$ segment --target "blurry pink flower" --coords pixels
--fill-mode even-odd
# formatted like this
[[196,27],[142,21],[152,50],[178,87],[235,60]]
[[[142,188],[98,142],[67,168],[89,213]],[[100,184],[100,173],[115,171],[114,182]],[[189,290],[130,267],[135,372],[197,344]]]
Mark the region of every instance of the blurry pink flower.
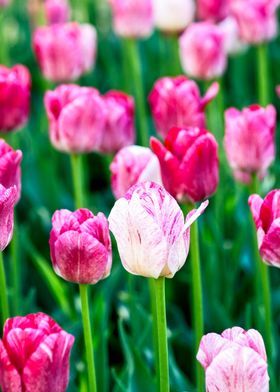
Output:
[[134,98],[118,91],[109,91],[103,98],[104,101],[107,108],[106,120],[101,143],[100,151],[106,153],[115,153],[123,147],[133,144],[135,140],[134,111]]
[[22,152],[19,150],[15,151],[2,139],[0,139],[0,184],[4,186],[5,188],[9,188],[16,185],[17,192],[16,203],[20,199],[21,189],[21,170],[20,165],[22,158]]
[[197,0],[197,3],[198,11],[197,11],[199,19],[204,20],[220,21],[221,20],[225,18],[229,15],[229,6],[230,0]]
[[69,23],[65,24],[56,24],[56,25],[40,27],[35,30],[33,38],[33,44],[36,57],[42,72],[46,79],[56,82],[70,81],[78,78],[84,73],[90,70],[94,65],[96,53],[96,30],[92,25],[86,24]]
[[164,145],[157,139],[151,137],[151,148],[158,158],[161,166],[161,172],[163,183],[168,192],[169,192],[180,201],[184,201],[197,202],[209,197],[214,193],[217,187],[219,178],[218,146],[214,136],[209,132],[204,129],[195,127],[187,128],[172,128],[166,137]]
[[224,44],[224,37],[218,26],[215,25],[209,22],[200,22],[191,24],[180,38],[179,42],[180,46],[180,54],[182,66],[186,73],[190,76],[200,79],[207,80],[220,77],[225,71],[227,63],[227,59]]
[[150,182],[146,182],[134,186],[127,192],[125,196],[116,201],[108,219],[110,228],[116,239],[122,264],[127,271],[133,274],[157,279],[161,276],[172,278],[177,271],[184,265],[189,250],[190,232],[190,226],[203,212],[208,205],[208,201],[204,203],[196,210],[192,210],[188,215],[185,223],[183,214],[175,199],[160,185]]
[[243,51],[247,48],[247,46],[241,39],[239,32],[239,28],[237,22],[235,18],[231,16],[229,16],[219,23],[219,27],[224,36],[224,45],[226,53],[230,55],[231,54],[235,54],[239,53]]
[[[3,251],[11,241],[13,233],[14,221],[14,208],[18,196],[18,192],[16,186],[11,186],[13,187],[5,188],[0,182],[0,251]],[[1,372],[1,365],[0,370]],[[0,379],[1,382],[1,376]]]
[[134,145],[132,146],[125,147],[118,152],[114,158],[110,166],[110,170],[112,174],[111,183],[113,193],[117,199],[124,196],[131,186],[146,181],[151,181],[162,185],[159,161],[149,148]]
[[17,65],[11,68],[10,69],[0,64],[0,132],[7,132],[24,126],[28,119],[29,113],[31,81],[30,74],[27,68],[21,65]]
[[260,179],[265,176],[268,168],[275,158],[275,147],[274,136],[276,124],[276,110],[271,104],[264,109],[258,105],[253,105],[240,111],[234,108],[226,109],[225,116],[225,135],[224,144],[227,157],[229,164],[233,171],[235,178],[244,183],[251,183],[252,174],[256,173]]
[[10,2],[10,0],[0,0],[0,9],[2,7],[6,7]]
[[205,96],[201,98],[199,89],[196,83],[184,76],[178,76],[176,77],[164,77],[157,80],[149,96],[149,101],[151,109],[157,132],[162,136],[166,137],[169,130],[173,127],[186,127],[190,126],[205,127],[205,117],[204,110],[207,104],[213,100],[218,93],[219,89],[218,83],[213,83],[208,90]]
[[89,152],[99,150],[100,145],[102,138],[106,116],[106,108],[103,100],[98,91],[93,88],[81,87],[77,85],[61,85],[53,91],[47,91],[44,101],[49,123],[49,133],[51,142],[56,149],[63,151],[73,153]]
[[147,37],[151,35],[153,31],[154,25],[153,9],[152,4],[152,0],[109,0],[112,9],[113,17],[113,24],[114,30],[116,34],[124,37],[135,38]]
[[69,365],[70,351],[74,341],[74,337],[63,330],[54,320],[44,313],[39,313],[35,314],[30,314],[24,317],[16,317],[8,319],[4,326],[3,338],[0,342],[0,383],[3,392],[48,392],[52,391],[59,392],[65,392],[69,381]]
[[219,391],[226,392],[269,392],[269,378],[267,368],[267,358],[264,343],[261,335],[255,330],[251,329],[246,331],[238,327],[225,330],[221,335],[214,333],[210,333],[202,337],[197,357],[197,359],[205,369],[207,392],[215,392]]
[[256,44],[271,40],[273,38],[277,35],[277,8],[279,4],[279,0],[231,0],[231,12],[238,22],[241,38],[246,42],[250,44]]
[[45,0],[44,7],[45,5],[45,11],[47,22],[50,25],[60,23],[66,23],[70,18],[70,8],[68,0]]
[[275,266],[279,268],[280,266],[280,201],[280,189],[275,189],[268,193],[264,200],[259,196],[255,194],[250,196],[249,203],[256,227],[257,231],[258,243],[260,254],[262,258],[267,264]]
[[64,209],[55,212],[52,219],[52,228],[49,242],[50,246],[51,258],[55,272],[65,280],[81,284],[95,284],[100,280],[106,278],[110,273],[112,262],[111,242],[109,232],[107,220],[103,213],[99,213],[95,216],[88,209],[80,209],[73,212]]
[[195,0],[153,0],[155,19],[155,24],[158,29],[165,32],[170,33],[180,33],[193,21],[195,13]]

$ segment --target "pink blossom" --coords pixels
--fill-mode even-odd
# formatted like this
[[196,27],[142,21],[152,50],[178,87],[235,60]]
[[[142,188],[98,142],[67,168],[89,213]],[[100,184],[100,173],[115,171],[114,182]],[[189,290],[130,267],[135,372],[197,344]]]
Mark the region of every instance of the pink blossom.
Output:
[[3,251],[11,241],[13,233],[14,221],[14,207],[16,203],[18,192],[16,186],[11,186],[13,187],[5,188],[0,182],[0,251]]
[[68,0],[45,0],[44,4],[47,23],[50,25],[60,23],[65,23],[69,21],[70,17],[70,8]]
[[165,32],[170,33],[179,33],[183,31],[193,20],[195,15],[195,0],[154,0],[153,5],[154,3],[155,24],[158,29]]
[[197,0],[198,14],[199,19],[204,20],[220,21],[221,20],[225,18],[229,15],[229,6],[230,0]]
[[3,7],[3,8],[9,5],[10,4],[10,0],[0,0],[0,8]]
[[17,192],[16,203],[20,199],[21,189],[21,170],[20,165],[22,158],[22,152],[19,150],[15,151],[2,139],[0,139],[0,184],[4,186],[5,188],[9,188],[16,185]]

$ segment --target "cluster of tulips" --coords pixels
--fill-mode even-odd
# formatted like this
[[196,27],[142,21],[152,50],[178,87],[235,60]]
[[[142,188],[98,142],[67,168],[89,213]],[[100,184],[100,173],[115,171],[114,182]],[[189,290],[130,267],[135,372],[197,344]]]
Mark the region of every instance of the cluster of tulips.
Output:
[[[102,95],[96,88],[70,84],[95,66],[97,35],[94,26],[69,21],[71,14],[70,6],[66,0],[47,0],[42,4],[45,24],[41,27],[35,17],[33,36],[34,53],[43,76],[52,83],[63,83],[45,92],[44,105],[49,124],[49,137],[53,148],[70,155],[76,211],[60,209],[53,214],[49,243],[51,261],[55,273],[65,280],[79,285],[87,367],[87,391],[95,392],[97,388],[88,293],[88,287],[110,276],[113,258],[110,230],[115,238],[123,267],[131,274],[149,278],[156,377],[158,392],[170,391],[167,328],[165,301],[165,278],[172,278],[183,266],[191,249],[191,267],[192,307],[197,390],[212,392],[265,392],[269,390],[269,365],[273,365],[273,335],[268,265],[280,267],[279,225],[280,211],[280,189],[272,189],[263,200],[259,195],[259,187],[275,157],[276,110],[269,100],[266,48],[265,42],[277,36],[277,0],[227,0],[221,1],[195,0],[110,0],[115,34],[122,37],[131,71],[132,95],[114,89]],[[2,64],[0,70],[0,145],[0,290],[1,315],[4,326],[3,338],[0,342],[0,386],[4,392],[64,392],[69,382],[70,353],[75,337],[66,332],[47,314],[39,313],[10,318],[10,314],[2,252],[13,239],[14,210],[21,197],[21,151],[13,149],[8,142],[9,135],[27,123],[30,111],[31,77],[29,70],[23,65],[8,67]],[[226,158],[236,180],[251,188],[249,204],[257,231],[255,235],[259,251],[256,258],[256,286],[261,286],[260,303],[263,307],[263,337],[257,330],[233,326],[220,334],[214,333],[204,334],[203,310],[198,221],[206,209],[219,184],[219,160],[223,173]],[[223,89],[218,80],[226,70],[227,56],[245,50],[251,44],[258,45],[261,75],[258,79],[260,105],[255,104],[242,109],[228,108],[224,114],[224,137],[213,105]],[[149,37],[155,28],[173,37],[175,47],[174,76],[160,77],[147,98],[158,137],[148,137],[145,96],[142,85],[137,39]],[[94,152],[109,156],[112,192],[117,200],[108,217],[101,212],[95,215],[86,208],[82,154]],[[204,94],[200,94],[199,83],[191,78],[210,81]],[[8,1],[0,1],[0,7],[8,6]],[[188,76],[180,75],[181,66]],[[103,333],[95,329],[94,334]]]

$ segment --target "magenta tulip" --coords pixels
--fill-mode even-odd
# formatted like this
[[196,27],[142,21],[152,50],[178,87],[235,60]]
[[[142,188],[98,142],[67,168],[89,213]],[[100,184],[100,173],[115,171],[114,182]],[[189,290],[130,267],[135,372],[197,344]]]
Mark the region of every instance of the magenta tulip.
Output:
[[13,186],[9,188],[5,188],[1,183],[0,186],[0,252],[4,250],[10,242],[12,238],[13,233],[14,221],[14,207],[17,201],[18,193],[16,186]]
[[70,18],[70,7],[68,1],[69,0],[45,0],[44,4],[47,23],[50,25],[55,24],[68,22]]
[[22,152],[19,150],[15,151],[2,139],[0,139],[0,182],[5,188],[9,188],[16,185],[17,192],[16,203],[20,199],[21,189],[21,170],[20,165],[22,158]]
[[220,21],[221,20],[225,18],[229,15],[229,8],[230,0],[198,0],[197,3],[198,11],[197,11],[199,19],[204,20]]

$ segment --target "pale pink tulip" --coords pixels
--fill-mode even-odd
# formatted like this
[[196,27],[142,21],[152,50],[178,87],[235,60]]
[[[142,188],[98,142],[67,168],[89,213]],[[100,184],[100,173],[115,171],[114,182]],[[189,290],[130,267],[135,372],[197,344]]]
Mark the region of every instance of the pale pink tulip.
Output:
[[10,242],[12,238],[13,233],[14,221],[14,207],[16,203],[17,199],[18,193],[16,186],[13,186],[9,188],[5,188],[0,182],[0,252],[4,250]]
[[167,33],[179,33],[183,31],[193,20],[195,15],[195,0],[153,0],[154,7],[155,21],[155,26],[160,30]]
[[16,203],[20,199],[21,191],[21,170],[20,166],[22,158],[22,152],[19,150],[14,150],[2,139],[0,139],[0,184],[7,188],[11,187],[16,186],[17,192]]
[[68,0],[45,0],[44,4],[47,23],[50,25],[60,23],[65,23],[69,21],[70,17],[70,6]]

